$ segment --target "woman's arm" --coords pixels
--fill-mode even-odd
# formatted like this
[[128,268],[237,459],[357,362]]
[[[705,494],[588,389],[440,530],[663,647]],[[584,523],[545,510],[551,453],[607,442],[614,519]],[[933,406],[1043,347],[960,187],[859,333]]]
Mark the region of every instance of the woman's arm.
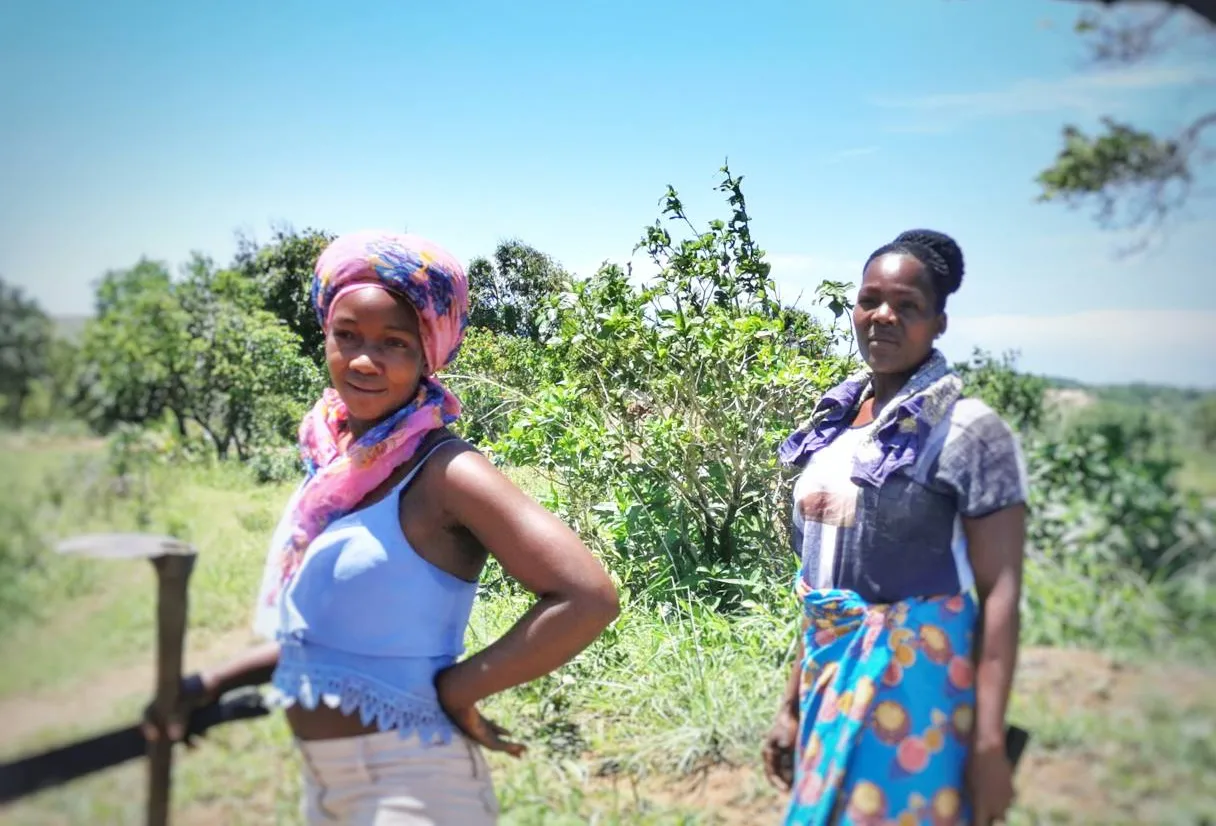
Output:
[[762,753],[766,775],[773,784],[787,792],[792,788],[794,776],[794,763],[800,715],[800,689],[802,677],[806,620],[804,619],[803,630],[799,635],[792,666],[774,722],[764,742]]
[[539,598],[535,605],[501,638],[478,653],[442,672],[437,681],[442,703],[454,718],[489,696],[543,676],[569,661],[601,634],[619,613],[618,594],[606,571],[565,524],[523,493],[478,452],[465,450],[442,464],[442,479],[436,488],[452,521],[468,530],[500,563],[505,571]]
[[1012,769],[1005,753],[1006,713],[1017,661],[1020,618],[1019,609],[1025,536],[1026,507],[1020,504],[977,518],[964,518],[964,527],[980,603],[979,647],[977,654],[975,731],[968,776],[976,823],[982,826],[1003,818],[1013,799]]
[[249,649],[220,666],[200,673],[202,688],[207,698],[213,699],[233,689],[247,686],[260,685],[269,681],[278,663],[280,647],[278,643],[266,643]]
[[1020,620],[1019,608],[1026,529],[1025,505],[1016,505],[979,518],[964,519],[964,527],[980,604],[981,619],[976,680],[977,702],[975,744],[977,750],[1004,749],[1006,711],[1017,661]]
[[797,718],[800,708],[800,692],[803,668],[805,628],[799,635],[789,677],[782,698],[782,708],[790,710]]
[[194,710],[213,702],[224,693],[236,688],[253,685],[260,685],[270,680],[278,661],[279,643],[267,643],[249,649],[218,667],[183,678],[177,711],[167,720],[160,717],[153,702],[144,709],[143,735],[150,740],[157,740],[165,731],[173,742],[179,741],[185,736],[188,718]]

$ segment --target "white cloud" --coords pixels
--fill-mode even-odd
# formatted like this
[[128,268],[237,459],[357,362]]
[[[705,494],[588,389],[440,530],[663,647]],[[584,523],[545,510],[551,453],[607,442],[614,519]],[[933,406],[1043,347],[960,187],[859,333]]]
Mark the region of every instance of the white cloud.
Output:
[[943,345],[953,359],[963,359],[977,346],[998,354],[1010,350],[1020,351],[1019,367],[1029,372],[1074,378],[1094,383],[1139,381],[1216,388],[1216,310],[1098,310],[1056,315],[994,315],[971,317],[952,317]]
[[[1170,67],[1160,66],[1129,67],[1085,72],[1057,79],[1022,79],[1000,89],[942,93],[904,98],[881,98],[874,102],[880,106],[956,120],[1034,114],[1065,111],[1092,116],[1109,113],[1121,101],[1136,93],[1169,89],[1189,89],[1200,83],[1216,81],[1216,75],[1209,66],[1190,65]],[[930,131],[943,128],[939,123],[901,126],[901,131]]]

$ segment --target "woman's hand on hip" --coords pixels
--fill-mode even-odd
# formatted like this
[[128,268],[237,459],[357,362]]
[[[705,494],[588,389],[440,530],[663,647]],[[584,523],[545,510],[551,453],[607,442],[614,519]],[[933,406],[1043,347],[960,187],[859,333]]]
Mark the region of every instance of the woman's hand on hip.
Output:
[[509,740],[510,732],[493,721],[483,716],[477,708],[476,703],[461,699],[459,682],[461,677],[459,666],[453,666],[436,675],[435,683],[439,704],[453,723],[468,739],[491,751],[503,752],[518,758],[527,750],[525,745]]

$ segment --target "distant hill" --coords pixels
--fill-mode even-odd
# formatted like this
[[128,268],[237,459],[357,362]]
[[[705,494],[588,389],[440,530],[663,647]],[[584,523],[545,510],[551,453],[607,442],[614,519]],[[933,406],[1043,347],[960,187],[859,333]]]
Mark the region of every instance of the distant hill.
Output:
[[1132,382],[1124,384],[1089,384],[1072,379],[1060,377],[1045,376],[1044,378],[1052,389],[1083,391],[1099,400],[1138,406],[1149,404],[1163,406],[1192,404],[1212,395],[1215,391],[1142,382]]
[[1052,376],[1042,376],[1041,378],[1047,382],[1050,387],[1060,389],[1086,389],[1087,385],[1080,381],[1068,378]]

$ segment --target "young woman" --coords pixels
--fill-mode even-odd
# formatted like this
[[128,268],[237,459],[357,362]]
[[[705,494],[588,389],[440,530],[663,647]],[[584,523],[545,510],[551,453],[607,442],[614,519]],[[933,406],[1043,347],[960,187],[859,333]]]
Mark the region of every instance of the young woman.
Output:
[[[564,664],[595,639],[618,614],[617,592],[603,569],[568,527],[521,492],[484,457],[445,429],[460,413],[459,401],[433,376],[457,354],[467,321],[467,281],[463,269],[449,253],[416,236],[366,232],[339,237],[321,254],[311,288],[332,384],[300,426],[300,445],[307,473],[272,537],[254,628],[271,641],[232,662],[185,680],[187,711],[234,687],[271,681],[303,756],[308,824],[487,824],[497,821],[497,803],[481,748],[519,755],[524,749],[477,710],[480,700],[541,676]],[[480,572],[491,554],[539,600],[501,639],[458,663]],[[165,721],[153,721],[148,736],[161,736]],[[180,737],[181,725],[175,721],[167,733]]]
[[1016,662],[1027,484],[1020,448],[1010,428],[983,402],[961,397],[961,383],[933,343],[946,330],[946,297],[960,287],[964,260],[956,243],[941,233],[917,229],[876,250],[866,264],[854,311],[856,339],[867,367],[824,395],[809,419],[779,450],[782,462],[802,469],[794,487],[793,534],[802,565],[797,584],[804,616],[797,660],[763,753],[769,775],[792,793],[785,824],[899,824],[986,824],[1003,818],[1013,796],[1012,771],[1004,750],[1006,707]]

